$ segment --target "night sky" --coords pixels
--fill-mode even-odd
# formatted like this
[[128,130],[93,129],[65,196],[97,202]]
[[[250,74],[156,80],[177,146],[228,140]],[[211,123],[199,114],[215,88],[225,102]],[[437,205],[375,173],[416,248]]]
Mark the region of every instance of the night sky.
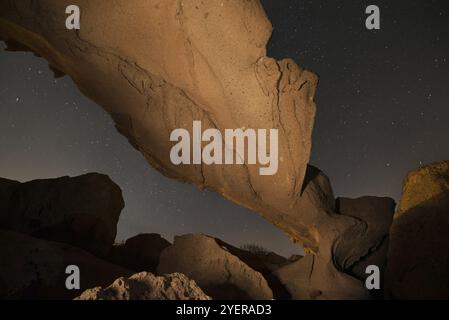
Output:
[[[317,73],[320,77],[317,99],[318,106],[311,163],[323,170],[331,179],[336,195],[352,197],[367,195],[390,196],[399,200],[402,181],[408,171],[420,165],[449,158],[449,1],[335,1],[263,0],[263,4],[274,26],[274,33],[269,45],[269,56],[278,58],[291,57],[300,65]],[[0,50],[0,176],[21,181],[95,172],[106,173],[122,187],[126,205],[119,224],[118,241],[142,232],[157,232],[172,240],[173,235],[195,232],[208,233],[236,245],[255,243],[287,256],[302,251],[290,243],[285,235],[256,214],[223,199],[217,194],[199,191],[196,187],[167,179],[147,165],[142,156],[117,132],[109,115],[82,95],[68,77],[55,80],[45,61],[28,53],[13,53]],[[381,30],[371,32],[365,28],[365,8],[370,4],[379,5],[381,12]]]

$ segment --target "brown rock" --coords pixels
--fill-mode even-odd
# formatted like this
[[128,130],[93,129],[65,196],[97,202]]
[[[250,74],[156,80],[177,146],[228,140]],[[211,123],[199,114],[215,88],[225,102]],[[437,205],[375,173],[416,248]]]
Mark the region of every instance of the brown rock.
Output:
[[442,162],[421,167],[409,173],[404,183],[401,203],[394,219],[390,234],[390,243],[386,275],[386,297],[396,299],[449,299],[449,165],[449,161]]
[[159,263],[159,256],[163,250],[172,244],[163,238],[158,234],[141,234],[126,240],[125,244],[114,245],[109,259],[116,264],[121,265],[133,270],[153,272],[154,273]]
[[186,235],[176,237],[173,245],[162,252],[158,269],[158,274],[167,274],[175,272],[179,272],[184,274],[195,281],[206,293],[215,299],[246,299],[265,300],[273,298],[273,294],[262,274],[252,269],[238,258],[232,254],[225,248],[220,246],[216,239],[203,235]]
[[176,273],[157,277],[150,273],[143,272],[134,275],[129,278],[118,278],[113,284],[106,288],[97,287],[92,289],[87,290],[80,295],[76,300],[211,300],[196,284],[195,281],[188,279],[184,274]]
[[14,188],[7,194],[8,202],[2,205],[5,209],[0,212],[0,227],[24,233],[43,239],[67,243],[87,250],[95,254],[102,256],[110,250],[116,236],[118,218],[124,205],[120,188],[111,180],[107,176],[98,174],[88,174],[73,178],[66,177],[55,179],[37,180],[21,184],[11,183]]
[[[66,244],[46,241],[11,231],[0,230],[0,299],[72,299],[88,288],[106,285],[118,277],[133,274],[128,270],[97,258],[85,251]],[[65,272],[68,265],[77,265],[80,270],[81,290],[68,290],[65,285],[68,276]]]

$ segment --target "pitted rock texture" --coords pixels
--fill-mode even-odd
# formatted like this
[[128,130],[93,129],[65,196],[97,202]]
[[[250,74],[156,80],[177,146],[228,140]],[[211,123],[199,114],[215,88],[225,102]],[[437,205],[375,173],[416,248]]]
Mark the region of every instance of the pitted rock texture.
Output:
[[195,281],[188,279],[185,275],[178,273],[170,274],[158,277],[148,272],[143,272],[135,274],[128,278],[120,278],[115,281],[109,286],[105,288],[98,287],[87,290],[74,300],[210,300],[211,298],[205,294],[196,284]]

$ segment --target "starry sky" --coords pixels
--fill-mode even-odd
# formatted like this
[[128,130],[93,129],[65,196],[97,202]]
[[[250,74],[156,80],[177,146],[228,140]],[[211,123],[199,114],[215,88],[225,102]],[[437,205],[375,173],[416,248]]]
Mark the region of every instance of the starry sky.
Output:
[[[420,165],[449,158],[449,2],[445,0],[408,0],[336,1],[261,0],[275,28],[268,47],[269,55],[280,59],[290,56],[300,65],[319,74],[320,80],[317,97],[318,108],[313,140],[312,163],[329,175],[337,196],[357,197],[365,195],[388,196],[399,199],[403,179],[408,171]],[[196,232],[208,233],[236,245],[255,243],[286,256],[303,251],[293,245],[285,235],[256,214],[223,199],[219,195],[168,179],[149,167],[143,158],[115,129],[111,118],[97,105],[83,96],[69,78],[54,79],[44,60],[29,53],[6,52],[2,42],[0,55],[0,176],[21,181],[97,172],[108,174],[122,188],[126,204],[119,223],[117,242],[141,232],[159,232],[171,241],[174,235]],[[378,5],[381,13],[381,30],[370,31],[365,28],[365,8],[372,3]]]

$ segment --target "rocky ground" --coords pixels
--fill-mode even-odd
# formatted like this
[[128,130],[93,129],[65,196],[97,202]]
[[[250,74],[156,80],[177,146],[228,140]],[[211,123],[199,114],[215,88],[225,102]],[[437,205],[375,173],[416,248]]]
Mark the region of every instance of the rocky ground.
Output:
[[[338,214],[354,217],[363,222],[375,218],[383,223],[368,224],[364,234],[375,234],[375,244],[358,260],[340,262],[345,268],[335,272],[326,268],[330,262],[313,253],[288,259],[272,253],[250,252],[233,246],[213,237],[201,234],[192,234],[175,237],[173,245],[158,234],[140,234],[121,244],[114,244],[116,227],[123,204],[120,188],[106,176],[98,174],[88,174],[79,177],[32,181],[25,184],[0,178],[0,299],[98,299],[117,300],[140,299],[365,299],[377,298],[394,299],[434,298],[438,299],[449,298],[449,160],[420,168],[410,173],[405,180],[402,199],[395,214],[395,202],[387,198],[365,197],[354,199],[338,198],[334,205]],[[382,269],[382,290],[370,293],[364,288],[365,268],[373,263]],[[81,289],[68,291],[65,285],[67,265],[77,265],[81,272]],[[345,250],[356,252],[366,246],[357,242],[357,231],[342,236]],[[355,238],[350,248],[345,236]]]

